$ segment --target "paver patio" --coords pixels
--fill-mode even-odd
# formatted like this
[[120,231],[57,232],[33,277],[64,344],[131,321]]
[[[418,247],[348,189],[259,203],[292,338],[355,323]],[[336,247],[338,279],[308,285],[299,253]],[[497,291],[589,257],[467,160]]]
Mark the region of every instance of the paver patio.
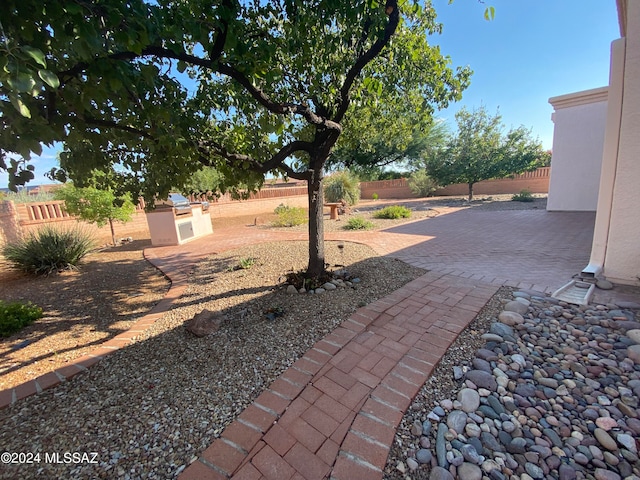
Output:
[[[390,255],[427,270],[426,274],[387,296],[360,309],[307,352],[264,391],[179,478],[183,479],[372,479],[381,478],[393,437],[405,410],[454,340],[502,285],[548,292],[559,288],[588,263],[595,214],[591,213],[554,213],[538,210],[512,211],[478,211],[463,209],[438,217],[412,222],[381,231],[326,233],[325,239],[366,243],[380,254]],[[51,374],[0,393],[0,407],[6,406],[83,371],[111,351],[126,346],[136,334],[152,325],[186,289],[188,274],[201,258],[254,242],[307,240],[307,233],[285,232],[245,226],[215,230],[212,235],[181,246],[148,248],[144,255],[173,280],[169,294],[128,332],[119,335],[88,355]],[[610,300],[601,293],[599,301]]]
[[[381,478],[395,432],[405,410],[451,344],[501,285],[550,292],[561,286],[588,263],[594,220],[594,213],[554,213],[533,210],[492,212],[460,210],[450,214],[402,225],[380,232],[352,232],[328,233],[325,238],[356,241],[368,244],[381,254],[390,255],[430,271],[389,295],[357,311],[339,327],[320,341],[261,394],[182,475],[180,479],[372,479]],[[249,242],[306,239],[306,234],[267,231],[246,227],[225,231],[214,232],[214,236],[184,246],[150,250],[154,263],[177,274],[186,266],[213,251],[220,251]]]

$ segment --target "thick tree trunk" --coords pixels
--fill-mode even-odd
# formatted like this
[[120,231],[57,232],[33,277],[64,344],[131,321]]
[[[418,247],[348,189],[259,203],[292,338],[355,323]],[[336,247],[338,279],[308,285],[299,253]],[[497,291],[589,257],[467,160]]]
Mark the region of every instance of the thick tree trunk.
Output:
[[473,199],[473,187],[474,183],[468,183],[468,202],[471,203]]
[[312,175],[308,182],[309,222],[309,261],[306,274],[308,278],[319,277],[325,270],[324,232],[323,215],[323,205],[322,168],[312,170]]

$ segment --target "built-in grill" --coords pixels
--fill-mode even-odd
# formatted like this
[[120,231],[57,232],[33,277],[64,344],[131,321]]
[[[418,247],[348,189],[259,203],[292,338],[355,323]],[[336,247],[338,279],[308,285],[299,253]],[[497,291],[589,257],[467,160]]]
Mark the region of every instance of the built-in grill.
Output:
[[171,193],[167,199],[162,201],[156,201],[156,208],[147,214],[147,221],[151,235],[152,245],[156,246],[167,245],[178,245],[190,240],[212,233],[211,221],[208,202],[191,203],[186,197],[177,193]]
[[188,199],[182,195],[178,193],[170,193],[168,199],[157,203],[157,208],[173,208],[175,216],[180,216],[187,215],[192,213],[192,208],[190,203]]

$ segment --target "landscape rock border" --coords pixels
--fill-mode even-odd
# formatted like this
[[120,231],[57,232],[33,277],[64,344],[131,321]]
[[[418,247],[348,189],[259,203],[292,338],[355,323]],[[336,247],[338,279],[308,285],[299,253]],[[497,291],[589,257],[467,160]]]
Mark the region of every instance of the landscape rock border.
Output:
[[[638,310],[622,309],[615,305],[592,305],[579,307],[560,302],[536,292],[514,292],[510,297],[501,289],[499,304],[494,301],[484,312],[484,324],[471,324],[470,331],[486,330],[467,359],[443,360],[431,379],[426,383],[402,421],[387,465],[385,478],[480,480],[485,477],[493,480],[512,479],[640,479],[639,441],[640,435],[640,359],[634,357],[640,338]],[[448,392],[437,392],[438,377],[451,387]],[[455,353],[470,332],[464,332],[450,351]]]

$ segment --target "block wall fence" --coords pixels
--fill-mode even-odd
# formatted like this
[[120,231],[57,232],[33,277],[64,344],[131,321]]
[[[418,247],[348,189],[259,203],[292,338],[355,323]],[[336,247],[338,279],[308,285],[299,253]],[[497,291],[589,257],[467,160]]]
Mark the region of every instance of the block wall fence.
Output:
[[[65,212],[61,201],[57,201],[15,204],[9,201],[2,201],[0,205],[0,245],[15,241],[46,224],[51,224],[69,227],[79,224],[94,235],[97,241],[105,244],[111,242],[110,226],[99,227],[79,220]],[[268,186],[245,200],[234,200],[227,194],[211,201],[209,210],[213,219],[270,213],[280,204],[304,208],[308,206],[306,184],[292,186]],[[533,193],[548,193],[550,172],[550,168],[546,167],[511,178],[479,182],[474,187],[474,195],[514,194],[526,189]],[[371,182],[361,182],[361,196],[363,200],[372,199],[373,193],[377,194],[379,199],[401,199],[418,198],[410,190],[406,179]],[[126,223],[116,222],[115,227],[116,238],[148,236],[148,226],[144,209],[144,203],[142,200],[138,205],[132,221]],[[437,196],[467,195],[467,186],[463,184],[450,186],[436,191]],[[191,201],[199,201],[202,199],[192,197]]]
[[[550,167],[544,167],[533,171],[514,176],[510,178],[483,181],[475,184],[473,188],[475,195],[517,194],[525,189],[533,193],[543,194],[549,192]],[[399,199],[418,198],[410,190],[407,179],[399,179],[370,182],[361,182],[361,199],[373,199],[373,194],[377,194],[379,199]],[[464,184],[455,184],[436,190],[434,196],[455,196],[468,194],[468,186]]]

